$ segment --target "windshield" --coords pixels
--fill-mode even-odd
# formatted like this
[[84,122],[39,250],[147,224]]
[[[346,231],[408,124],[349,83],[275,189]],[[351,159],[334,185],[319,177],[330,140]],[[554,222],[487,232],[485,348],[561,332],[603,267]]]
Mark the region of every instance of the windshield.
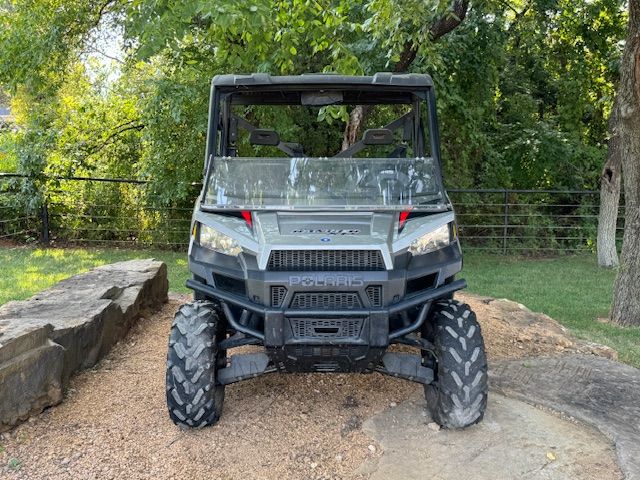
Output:
[[[437,153],[432,144],[431,128],[435,123],[435,112],[429,92],[400,90],[377,87],[372,89],[348,88],[264,88],[214,92],[212,114],[217,119],[211,122],[208,147],[208,165],[203,205],[210,208],[267,209],[329,208],[390,209],[421,208],[428,210],[445,208],[447,201],[443,193]],[[357,116],[361,120],[348,137],[346,133]]]
[[246,209],[284,209],[317,208],[392,209],[405,209],[413,207],[428,209],[441,208],[444,198],[439,185],[437,167],[432,158],[393,159],[387,158],[271,158],[224,157],[215,159],[214,166],[206,191],[205,204],[216,207]]

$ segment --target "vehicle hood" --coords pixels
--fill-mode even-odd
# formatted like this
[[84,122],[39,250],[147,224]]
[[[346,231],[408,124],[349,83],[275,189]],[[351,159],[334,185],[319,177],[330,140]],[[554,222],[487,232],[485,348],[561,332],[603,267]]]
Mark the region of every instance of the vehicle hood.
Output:
[[388,269],[393,267],[392,257],[407,250],[413,240],[455,219],[452,211],[412,217],[400,228],[399,212],[301,212],[287,211],[283,212],[263,211],[253,211],[251,226],[242,218],[198,211],[195,220],[210,226],[235,239],[244,250],[257,256],[259,268],[265,269],[271,250],[380,250]]

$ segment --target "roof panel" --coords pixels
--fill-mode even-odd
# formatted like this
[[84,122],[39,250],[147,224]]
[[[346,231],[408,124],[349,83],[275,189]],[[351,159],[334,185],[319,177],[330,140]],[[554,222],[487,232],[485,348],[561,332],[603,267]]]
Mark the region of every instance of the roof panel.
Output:
[[332,74],[306,74],[295,76],[273,76],[269,74],[257,73],[246,75],[228,74],[215,76],[212,82],[214,86],[219,87],[282,85],[367,85],[379,85],[413,87],[433,87],[433,80],[429,75],[412,73],[408,74],[384,73],[377,73],[372,76],[352,76]]

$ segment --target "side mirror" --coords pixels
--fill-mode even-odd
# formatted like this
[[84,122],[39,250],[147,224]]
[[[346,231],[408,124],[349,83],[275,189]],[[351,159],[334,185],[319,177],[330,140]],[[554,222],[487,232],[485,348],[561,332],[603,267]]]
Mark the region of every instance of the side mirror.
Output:
[[379,128],[377,129],[369,129],[364,132],[362,142],[365,145],[390,145],[394,142],[392,130],[385,128]]
[[277,132],[273,130],[263,129],[255,129],[250,132],[249,142],[254,145],[276,146],[280,144],[280,138]]

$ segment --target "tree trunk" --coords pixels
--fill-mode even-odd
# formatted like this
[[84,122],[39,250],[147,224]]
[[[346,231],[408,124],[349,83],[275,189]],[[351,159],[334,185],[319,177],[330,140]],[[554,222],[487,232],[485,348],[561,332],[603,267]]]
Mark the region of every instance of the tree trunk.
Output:
[[345,150],[357,142],[361,135],[367,115],[371,109],[371,105],[356,105],[353,109],[350,114],[349,120],[345,128],[343,137],[342,150]]
[[[453,0],[450,9],[440,18],[435,21],[429,28],[429,39],[433,42],[455,29],[462,22],[466,16],[470,0]],[[342,151],[357,142],[360,137],[367,117],[371,110],[371,105],[356,105],[352,111],[348,122],[345,128],[343,136]],[[407,42],[404,46],[398,62],[395,66],[393,71],[396,73],[402,73],[407,71],[416,57],[419,45],[413,42]]]
[[618,129],[617,101],[613,107],[609,121],[610,138],[608,145],[608,158],[605,164],[601,178],[600,197],[600,203],[597,238],[597,248],[598,266],[603,267],[618,267],[618,256],[616,242],[616,232],[621,183],[621,170],[620,141]]
[[626,326],[640,326],[640,0],[629,0],[629,31],[621,65],[621,75],[618,93],[622,169],[624,178],[625,206],[625,227],[619,272],[615,283],[611,319],[615,323]]

